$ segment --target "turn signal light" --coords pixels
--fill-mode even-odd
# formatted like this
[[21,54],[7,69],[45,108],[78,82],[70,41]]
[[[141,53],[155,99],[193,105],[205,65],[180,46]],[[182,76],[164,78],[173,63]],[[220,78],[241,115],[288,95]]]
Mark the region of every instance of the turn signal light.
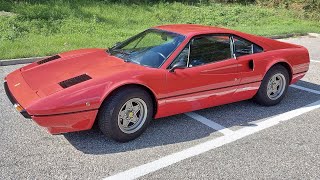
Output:
[[18,112],[21,112],[25,109],[19,104],[14,104],[14,106]]

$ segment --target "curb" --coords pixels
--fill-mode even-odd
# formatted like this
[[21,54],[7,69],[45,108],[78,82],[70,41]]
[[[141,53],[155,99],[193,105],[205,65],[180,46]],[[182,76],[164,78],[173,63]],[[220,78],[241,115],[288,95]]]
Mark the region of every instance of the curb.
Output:
[[309,36],[320,38],[320,34],[316,33],[308,33]]
[[[43,57],[34,57],[26,58],[12,59],[0,60],[0,66],[6,66],[11,65],[22,64],[31,63],[44,58],[48,57],[49,56],[45,56]],[[314,37],[320,38],[320,34],[316,33],[291,33],[293,34],[280,35],[268,36],[264,36],[271,39],[281,39],[293,37],[300,36],[304,36],[308,35]]]
[[45,57],[36,57],[24,58],[12,59],[0,60],[0,66],[6,66],[11,65],[22,64],[31,63],[36,61],[47,57],[48,56],[43,56]]
[[291,33],[293,34],[280,35],[266,36],[265,37],[272,39],[281,39],[293,37],[299,36],[303,36],[310,35],[310,33]]
[[264,36],[271,39],[281,39],[293,37],[300,36],[308,36],[306,35],[310,36],[320,38],[320,34],[316,33],[291,33],[293,34],[280,35],[268,36]]

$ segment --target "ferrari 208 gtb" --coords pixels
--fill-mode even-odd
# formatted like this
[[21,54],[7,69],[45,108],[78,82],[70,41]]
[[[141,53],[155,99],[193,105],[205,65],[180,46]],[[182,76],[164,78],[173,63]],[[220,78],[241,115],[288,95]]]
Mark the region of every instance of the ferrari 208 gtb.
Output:
[[39,125],[47,128],[50,133],[57,134],[75,131],[88,130],[96,122],[103,133],[115,140],[125,142],[134,139],[143,133],[151,120],[177,114],[253,98],[259,104],[269,106],[278,104],[284,97],[290,84],[295,83],[305,75],[309,67],[309,55],[307,49],[301,46],[291,44],[227,29],[200,25],[187,25],[180,24],[153,27],[107,49],[86,49],[76,50],[55,55],[24,66],[7,75],[4,84],[7,94],[17,110],[26,118],[31,118]]

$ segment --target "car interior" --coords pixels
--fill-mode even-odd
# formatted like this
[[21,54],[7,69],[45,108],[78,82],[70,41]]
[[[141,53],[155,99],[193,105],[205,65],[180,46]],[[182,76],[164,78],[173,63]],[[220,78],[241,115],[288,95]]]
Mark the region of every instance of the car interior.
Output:
[[[219,61],[227,59],[232,58],[231,54],[230,43],[230,37],[226,35],[224,36],[203,36],[195,38],[188,44],[169,67],[170,69],[176,62],[181,62],[187,65],[188,61],[189,49],[190,47],[190,54],[188,67],[193,67],[201,65]],[[263,52],[263,49],[259,46],[239,37],[233,37],[234,43],[234,52],[236,57],[242,56],[255,53]]]
[[231,58],[230,44],[229,37],[227,36],[202,36],[204,37],[200,37],[193,40],[190,47],[189,67],[192,67],[200,65],[218,61]]

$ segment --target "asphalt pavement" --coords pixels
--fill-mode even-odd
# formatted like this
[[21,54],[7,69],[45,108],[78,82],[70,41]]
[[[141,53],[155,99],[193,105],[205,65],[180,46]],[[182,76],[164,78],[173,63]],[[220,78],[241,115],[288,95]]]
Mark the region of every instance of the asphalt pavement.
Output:
[[[104,137],[102,133],[97,129],[60,135],[51,135],[32,121],[24,118],[14,109],[5,95],[4,89],[0,85],[0,179],[101,179],[111,177],[118,178],[159,179],[320,179],[320,117],[320,79],[319,75],[320,69],[320,38],[306,37],[291,38],[282,40],[306,46],[309,49],[312,61],[307,75],[293,87],[289,87],[287,96],[279,105],[271,107],[264,107],[256,104],[250,100],[230,104],[196,111],[191,114],[182,114],[155,120],[141,137],[128,143],[118,143]],[[24,65],[0,66],[0,78],[3,79],[6,74]]]

